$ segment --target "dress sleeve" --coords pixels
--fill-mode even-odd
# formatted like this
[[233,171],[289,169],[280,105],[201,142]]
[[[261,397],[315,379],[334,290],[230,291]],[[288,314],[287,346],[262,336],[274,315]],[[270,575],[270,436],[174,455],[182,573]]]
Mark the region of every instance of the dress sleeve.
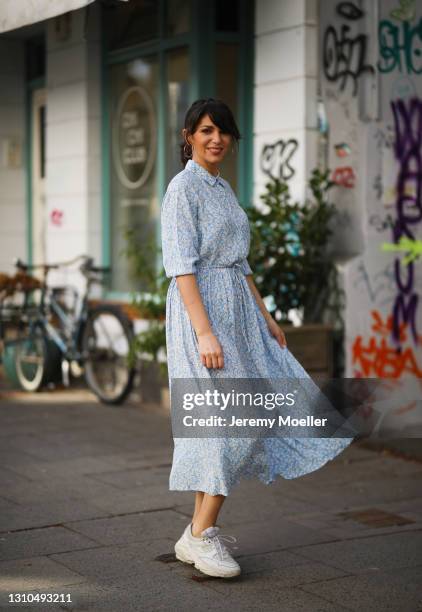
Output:
[[240,261],[242,272],[246,275],[254,274],[253,273],[251,268],[246,257]]
[[161,210],[161,228],[163,265],[167,278],[179,275],[196,273],[196,264],[199,259],[199,241],[198,228],[197,207],[194,197],[190,195],[185,185],[179,183],[168,188],[164,197]]

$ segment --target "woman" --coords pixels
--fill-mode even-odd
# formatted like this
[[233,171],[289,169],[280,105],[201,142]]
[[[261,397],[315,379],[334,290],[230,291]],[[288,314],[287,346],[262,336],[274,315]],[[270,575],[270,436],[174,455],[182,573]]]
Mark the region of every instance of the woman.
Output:
[[[268,311],[255,285],[247,258],[250,244],[250,231],[248,218],[227,181],[220,176],[219,165],[234,144],[238,144],[240,135],[231,111],[224,102],[210,98],[195,101],[187,112],[183,131],[182,162],[185,168],[170,181],[161,207],[163,264],[167,277],[172,278],[168,289],[166,307],[166,336],[169,379],[176,378],[310,378],[287,348],[284,333]],[[241,570],[224,545],[216,523],[219,511],[226,497],[241,478],[257,477],[269,485],[279,474],[286,478],[295,478],[319,468],[339,453],[351,442],[351,438],[294,439],[290,438],[175,438],[169,490],[195,490],[195,504],[192,520],[175,546],[176,558],[194,565],[201,571],[212,576],[227,577],[238,575]]]

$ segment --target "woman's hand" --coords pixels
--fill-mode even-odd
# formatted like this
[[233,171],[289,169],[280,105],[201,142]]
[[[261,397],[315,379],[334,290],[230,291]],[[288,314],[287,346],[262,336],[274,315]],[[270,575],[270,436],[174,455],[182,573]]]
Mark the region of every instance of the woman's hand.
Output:
[[287,344],[286,339],[284,333],[275,320],[270,315],[266,319],[269,330],[272,336],[276,339],[279,344],[281,348],[286,348]]
[[217,338],[213,333],[207,332],[208,333],[202,334],[197,337],[198,341],[200,357],[203,365],[208,368],[213,368],[220,369],[224,367],[224,360],[222,348]]

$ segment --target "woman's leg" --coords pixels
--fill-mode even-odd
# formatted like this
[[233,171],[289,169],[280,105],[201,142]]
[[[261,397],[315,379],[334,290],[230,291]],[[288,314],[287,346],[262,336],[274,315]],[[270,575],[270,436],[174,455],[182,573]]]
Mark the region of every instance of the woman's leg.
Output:
[[225,499],[225,495],[210,495],[206,493],[203,493],[203,498],[200,507],[198,514],[197,512],[192,522],[192,534],[196,537],[200,537],[202,531],[208,527],[215,525],[218,514]]
[[195,494],[195,504],[193,516],[191,522],[193,523],[196,519],[199,513],[203,499],[205,493],[201,491],[197,491]]

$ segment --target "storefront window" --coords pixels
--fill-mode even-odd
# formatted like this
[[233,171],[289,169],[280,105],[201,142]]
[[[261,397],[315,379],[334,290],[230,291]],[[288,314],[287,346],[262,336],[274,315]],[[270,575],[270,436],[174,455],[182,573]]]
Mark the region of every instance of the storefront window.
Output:
[[188,53],[187,49],[178,49],[167,53],[167,77],[168,81],[167,88],[167,116],[168,120],[167,131],[168,136],[166,140],[167,165],[166,172],[168,183],[174,175],[182,170],[180,154],[180,143],[183,141],[181,131],[183,127],[185,114],[189,106],[189,66]]
[[159,2],[155,0],[131,0],[128,2],[121,2],[111,5],[105,5],[105,24],[107,45],[110,50],[120,48],[122,48],[156,39],[159,37]]
[[156,114],[158,90],[158,62],[156,56],[135,59],[127,63],[111,66],[111,194],[111,247],[112,289],[118,291],[139,290],[139,283],[133,275],[126,257],[122,255],[122,250],[128,246],[125,232],[129,229],[134,230],[139,241],[147,241],[156,230],[156,219],[155,210],[157,198],[156,164],[157,146],[157,121]]
[[186,33],[190,30],[190,0],[167,0],[166,29],[166,35],[168,37]]
[[251,149],[244,146],[251,137],[247,109],[253,89],[252,78],[250,84],[240,80],[247,72],[242,62],[250,61],[245,44],[253,44],[252,29],[246,30],[249,17],[242,17],[242,33],[240,29],[240,10],[250,12],[250,0],[241,3],[237,0],[201,2],[194,0],[130,0],[126,2],[102,2],[106,80],[105,85],[104,107],[108,122],[107,144],[103,152],[105,162],[104,206],[107,216],[104,235],[104,262],[112,267],[110,291],[117,294],[145,290],[135,272],[133,259],[127,257],[127,231],[132,230],[136,245],[148,247],[160,234],[160,204],[170,180],[182,170],[180,145],[183,141],[182,130],[186,112],[195,98],[216,97],[223,99],[232,109],[243,138],[241,145],[242,173],[238,174],[239,154],[230,150],[221,168],[221,175],[228,180],[242,202],[249,202],[251,173],[242,171],[249,168]]
[[[234,114],[236,122],[239,123],[237,114],[238,110],[237,76],[238,74],[238,45],[234,43],[216,43],[216,91],[217,97],[223,100],[230,108]],[[221,166],[221,175],[228,180],[235,191],[237,187],[237,152],[236,145],[233,145],[234,154],[230,150]]]
[[229,1],[225,0],[215,0],[215,30],[222,32],[237,32],[239,29],[239,0],[233,0]]

